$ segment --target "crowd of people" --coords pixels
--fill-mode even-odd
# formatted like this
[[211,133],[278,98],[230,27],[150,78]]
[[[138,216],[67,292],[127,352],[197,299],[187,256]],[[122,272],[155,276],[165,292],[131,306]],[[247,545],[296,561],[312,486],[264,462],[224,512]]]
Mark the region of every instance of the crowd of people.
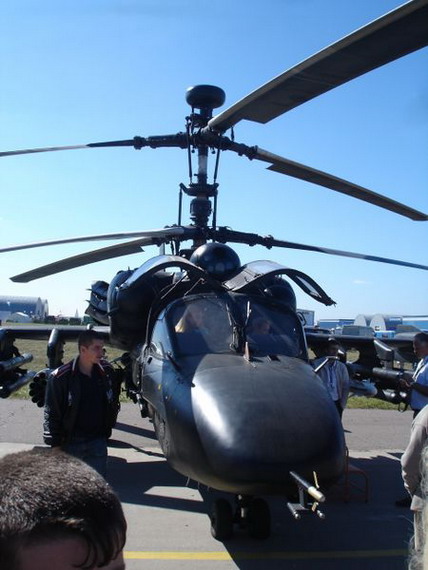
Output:
[[[395,502],[397,506],[410,508],[414,517],[414,534],[410,547],[411,556],[409,563],[409,570],[428,570],[428,564],[428,404],[428,333],[421,332],[414,335],[413,346],[415,355],[418,360],[417,365],[411,378],[405,377],[400,382],[402,388],[407,390],[409,394],[409,403],[413,413],[413,419],[409,442],[401,458],[401,463],[403,483],[407,493],[406,497]],[[338,358],[340,346],[336,339],[332,338],[328,341],[324,354],[313,361],[314,368],[322,380],[335,404],[341,417],[346,404],[349,392],[349,376],[345,365]]]
[[45,570],[50,567],[56,570],[70,570],[74,568],[117,570],[124,570],[123,549],[126,538],[126,522],[120,501],[106,480],[107,470],[107,444],[119,410],[120,381],[108,361],[104,359],[104,340],[94,330],[86,330],[78,338],[78,357],[52,372],[47,381],[44,411],[44,440],[48,447],[6,455],[0,461],[0,569],[11,570]]

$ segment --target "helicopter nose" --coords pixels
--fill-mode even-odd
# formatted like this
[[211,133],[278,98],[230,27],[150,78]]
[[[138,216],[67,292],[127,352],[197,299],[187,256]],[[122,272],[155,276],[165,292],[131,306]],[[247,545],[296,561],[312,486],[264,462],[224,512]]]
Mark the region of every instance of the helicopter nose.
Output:
[[265,484],[271,489],[273,485],[284,486],[291,470],[311,477],[314,469],[322,480],[335,479],[343,469],[344,445],[343,430],[338,413],[328,393],[309,365],[295,359],[286,366],[242,366],[223,374],[213,370],[196,375],[192,397],[194,413],[199,436],[212,470],[231,485],[236,485],[241,489],[247,485],[251,488],[255,485],[261,490]]

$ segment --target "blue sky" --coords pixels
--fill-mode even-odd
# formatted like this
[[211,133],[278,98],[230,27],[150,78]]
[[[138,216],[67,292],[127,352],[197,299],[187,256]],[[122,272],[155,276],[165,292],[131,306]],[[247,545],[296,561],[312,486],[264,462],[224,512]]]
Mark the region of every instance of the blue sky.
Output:
[[[190,112],[184,97],[187,86],[202,83],[215,84],[227,91],[225,108],[262,84],[335,41],[401,4],[395,0],[266,0],[262,3],[251,0],[71,0],[15,0],[2,6],[0,64],[2,89],[0,95],[0,150],[87,143],[178,132],[184,130],[184,117]],[[327,93],[264,125],[242,121],[235,129],[235,139],[344,178],[428,213],[428,81],[427,77],[428,51],[424,49]],[[0,242],[3,246],[80,235],[159,228],[177,222],[178,184],[188,182],[186,152],[176,149],[91,149],[1,158]],[[415,222],[331,191],[266,170],[263,163],[224,153],[220,163],[218,223],[238,230],[270,234],[280,239],[406,260],[427,265],[428,222]],[[316,310],[316,318],[353,317],[360,313],[428,314],[427,272],[312,253],[237,247],[242,263],[257,259],[272,259],[311,275],[338,304],[328,309],[296,291],[300,308]],[[137,267],[157,251],[151,247],[141,254],[99,263],[26,284],[13,284],[8,277],[45,263],[91,249],[93,244],[76,244],[0,255],[0,294],[47,297],[52,314],[83,314],[92,280],[110,281],[118,270]],[[94,248],[113,243],[95,241]]]

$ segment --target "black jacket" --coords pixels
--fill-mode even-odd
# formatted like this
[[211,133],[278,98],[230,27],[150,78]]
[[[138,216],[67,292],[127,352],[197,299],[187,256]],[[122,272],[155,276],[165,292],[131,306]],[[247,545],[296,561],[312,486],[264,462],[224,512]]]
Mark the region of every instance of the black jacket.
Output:
[[[78,411],[81,392],[80,383],[77,379],[78,369],[77,358],[52,371],[47,383],[44,413],[44,431],[43,436],[46,444],[52,446],[58,446],[68,442],[74,430]],[[105,390],[105,404],[106,408],[105,437],[110,437],[112,429],[116,422],[118,412],[120,408],[119,398],[120,390],[120,382],[116,379],[114,368],[104,359],[99,365],[94,365]]]

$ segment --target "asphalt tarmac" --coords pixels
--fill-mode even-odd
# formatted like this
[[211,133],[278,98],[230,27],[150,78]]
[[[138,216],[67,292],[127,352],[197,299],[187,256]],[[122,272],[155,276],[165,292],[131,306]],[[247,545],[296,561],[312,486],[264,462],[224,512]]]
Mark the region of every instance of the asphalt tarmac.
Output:
[[[411,412],[364,410],[345,410],[343,422],[352,465],[364,471],[368,480],[368,503],[364,501],[363,485],[365,478],[360,472],[350,476],[359,489],[353,488],[348,503],[344,499],[344,484],[337,485],[327,493],[327,500],[322,509],[326,516],[324,521],[313,515],[304,516],[300,521],[293,520],[282,498],[269,498],[272,518],[272,535],[266,540],[255,540],[239,529],[231,540],[221,544],[210,536],[209,507],[217,494],[188,481],[168,466],[155,439],[151,423],[140,418],[137,406],[124,403],[110,443],[108,478],[122,500],[129,527],[125,556],[127,570],[146,569],[220,569],[262,570],[266,569],[327,570],[396,570],[406,568],[407,546],[412,533],[412,517],[409,509],[395,507],[395,500],[404,496],[400,473],[399,459],[407,444],[412,418]],[[42,445],[42,410],[27,400],[0,400],[0,454]]]

